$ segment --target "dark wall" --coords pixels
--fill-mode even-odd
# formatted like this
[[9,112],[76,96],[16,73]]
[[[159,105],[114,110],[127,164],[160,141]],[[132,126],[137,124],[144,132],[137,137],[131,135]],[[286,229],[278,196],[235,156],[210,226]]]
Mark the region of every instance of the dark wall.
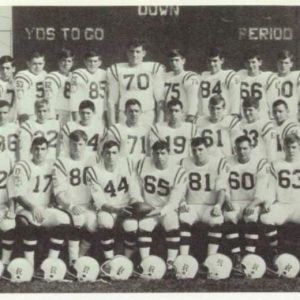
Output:
[[205,51],[210,45],[218,44],[226,51],[226,68],[241,69],[243,52],[250,47],[257,47],[261,50],[265,69],[274,69],[277,52],[284,47],[296,54],[298,70],[300,66],[300,7],[236,7],[180,6],[158,7],[134,6],[132,7],[13,7],[13,47],[18,69],[25,68],[25,58],[28,53],[36,49],[44,51],[47,57],[47,71],[56,69],[55,53],[64,46],[70,48],[77,54],[77,66],[81,66],[81,57],[87,48],[97,47],[103,55],[103,63],[105,67],[114,62],[125,60],[125,46],[129,38],[135,36],[142,36],[149,42],[148,60],[156,60],[167,64],[166,54],[168,49],[178,47],[184,50],[188,59],[187,68],[196,71],[203,71],[206,67]]

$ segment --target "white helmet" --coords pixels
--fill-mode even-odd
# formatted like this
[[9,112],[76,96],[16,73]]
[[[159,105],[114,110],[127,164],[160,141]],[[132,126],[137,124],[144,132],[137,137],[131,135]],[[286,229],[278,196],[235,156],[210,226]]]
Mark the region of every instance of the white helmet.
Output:
[[14,258],[10,263],[7,268],[7,271],[10,273],[11,277],[11,282],[15,282],[17,283],[24,282],[28,282],[32,279],[34,271],[32,264],[26,259],[24,258]]
[[263,258],[255,254],[248,254],[244,256],[241,262],[242,265],[244,270],[244,275],[245,273],[246,277],[253,279],[262,278],[266,271],[266,264]]
[[44,273],[44,279],[49,282],[56,281],[63,281],[67,270],[65,263],[61,259],[57,258],[46,258],[42,263],[40,268]]
[[82,256],[75,261],[74,267],[77,272],[77,277],[78,281],[83,282],[92,282],[96,281],[100,271],[100,267],[96,259],[93,258],[88,256]]
[[207,257],[204,263],[204,266],[207,267],[208,271],[207,278],[210,279],[217,280],[221,279],[225,279],[229,277],[232,269],[232,263],[231,259],[227,256],[222,254],[216,253],[218,254],[214,254]]
[[299,260],[293,255],[288,253],[284,253],[280,255],[275,259],[274,264],[277,268],[277,272],[276,272],[279,277],[294,278],[298,275],[300,268]]
[[100,269],[102,273],[106,276],[108,276],[113,280],[126,280],[132,275],[133,271],[133,264],[131,260],[130,260],[126,257],[122,255],[118,255],[113,258],[107,261],[103,264],[102,265]]
[[179,279],[191,279],[195,277],[197,273],[199,265],[197,261],[193,256],[189,255],[178,255],[174,262],[174,266],[176,274],[176,278]]
[[166,264],[163,259],[155,255],[150,255],[142,260],[139,267],[140,267],[141,271],[142,272],[138,273],[141,278],[151,280],[156,280],[161,279],[164,275],[166,271]]

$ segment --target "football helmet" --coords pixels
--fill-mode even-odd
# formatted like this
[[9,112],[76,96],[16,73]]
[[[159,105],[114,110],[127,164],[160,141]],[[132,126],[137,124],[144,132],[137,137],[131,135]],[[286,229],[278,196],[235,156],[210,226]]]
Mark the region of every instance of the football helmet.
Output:
[[263,258],[255,254],[248,254],[243,257],[243,258],[241,262],[245,276],[248,278],[255,279],[263,277],[266,271],[266,264]]
[[61,259],[57,258],[46,258],[42,263],[40,268],[44,273],[44,277],[43,275],[44,280],[45,280],[49,282],[56,281],[63,281],[67,270],[65,263]]
[[141,278],[151,280],[157,280],[162,278],[166,272],[167,266],[166,268],[166,264],[163,259],[155,255],[150,255],[142,260],[139,266],[140,272],[137,273]]
[[100,271],[100,267],[96,259],[93,258],[88,256],[82,256],[75,261],[74,267],[77,273],[77,277],[78,281],[83,282],[92,282],[96,281]]
[[133,271],[133,266],[134,268],[132,261],[126,257],[122,255],[116,255],[115,257],[103,263],[100,268],[102,274],[109,277],[113,280],[126,280],[132,275]]
[[24,258],[14,258],[10,263],[7,268],[7,270],[10,274],[11,276],[10,281],[15,283],[28,282],[32,279],[34,271],[32,264],[26,259]]
[[191,279],[195,277],[197,273],[199,266],[198,262],[197,261],[193,256],[189,255],[178,255],[174,262],[174,266],[176,274],[176,278],[179,279]]
[[280,255],[275,259],[274,264],[276,266],[277,270],[277,276],[282,277],[290,278],[294,278],[298,275],[300,268],[299,260],[293,255],[288,253],[284,253]]
[[226,255],[217,253],[218,254],[214,254],[207,257],[203,264],[208,270],[207,278],[210,279],[216,280],[225,279],[229,277],[232,269],[232,263],[231,259],[227,256]]

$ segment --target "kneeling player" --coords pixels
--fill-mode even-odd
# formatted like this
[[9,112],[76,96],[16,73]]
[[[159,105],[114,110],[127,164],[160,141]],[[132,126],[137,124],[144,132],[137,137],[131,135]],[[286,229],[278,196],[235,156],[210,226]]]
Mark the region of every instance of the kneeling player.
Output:
[[181,239],[180,254],[188,255],[191,239],[191,226],[200,221],[209,225],[208,240],[208,255],[215,254],[218,250],[219,243],[222,236],[220,225],[224,223],[224,219],[221,208],[225,199],[225,193],[227,185],[229,167],[225,158],[220,158],[216,159],[208,154],[205,138],[198,137],[192,139],[191,146],[193,156],[186,158],[181,161],[181,165],[187,170],[188,176],[188,183],[185,201],[181,208],[179,217],[181,225]]

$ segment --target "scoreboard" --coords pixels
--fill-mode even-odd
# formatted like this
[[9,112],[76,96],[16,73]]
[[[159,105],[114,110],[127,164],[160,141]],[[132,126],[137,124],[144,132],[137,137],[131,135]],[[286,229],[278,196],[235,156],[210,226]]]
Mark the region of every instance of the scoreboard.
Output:
[[25,68],[26,55],[33,50],[41,50],[47,55],[46,71],[56,70],[56,62],[55,55],[63,46],[72,49],[76,55],[76,67],[82,66],[81,58],[86,49],[97,48],[103,56],[103,68],[126,59],[125,50],[127,42],[130,38],[138,36],[143,38],[149,43],[147,60],[156,60],[167,65],[167,53],[170,48],[180,48],[186,53],[187,61],[186,68],[195,71],[200,72],[206,69],[206,59],[205,54],[208,47],[212,45],[218,45],[224,49],[226,57],[225,68],[239,69],[243,67],[242,60],[244,51],[251,47],[258,47],[264,61],[264,69],[275,70],[274,64],[278,52],[283,48],[291,50],[297,58],[296,65],[300,69],[300,7],[240,6],[146,6],[114,7],[28,7],[13,7],[13,41],[14,57],[19,68]]

